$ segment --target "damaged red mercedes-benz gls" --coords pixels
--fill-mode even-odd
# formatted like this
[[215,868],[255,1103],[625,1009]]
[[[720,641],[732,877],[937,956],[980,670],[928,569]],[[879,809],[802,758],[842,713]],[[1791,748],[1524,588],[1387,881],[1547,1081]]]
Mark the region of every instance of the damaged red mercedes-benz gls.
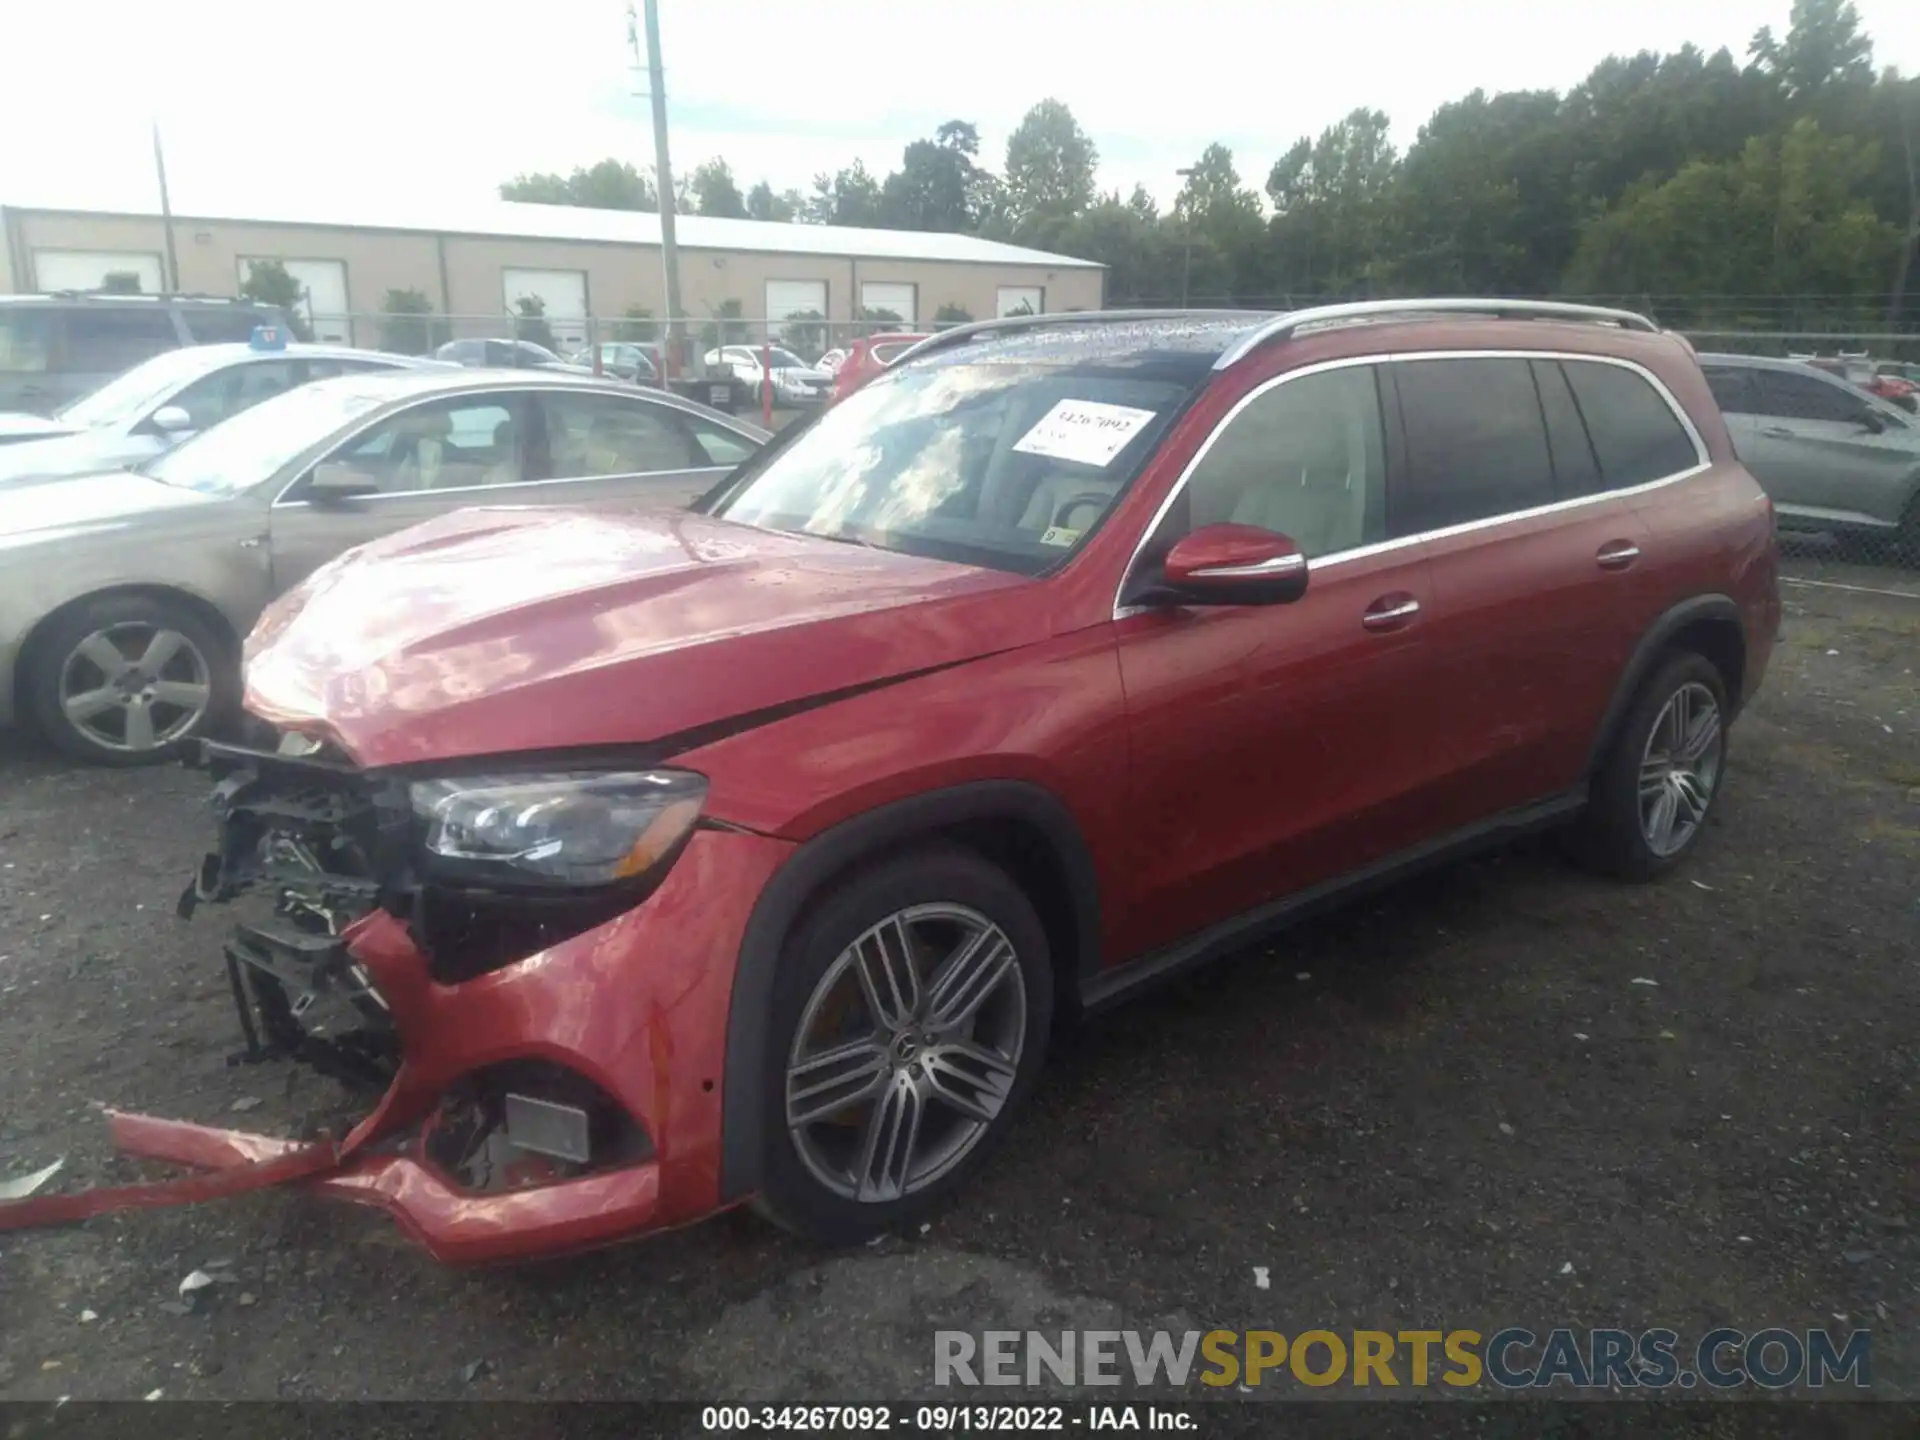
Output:
[[1723,776],[1727,726],[1761,680],[1779,619],[1771,510],[1734,452],[1691,350],[1639,316],[1571,306],[1456,300],[1353,306],[1282,316],[1230,313],[1038,316],[949,331],[757,456],[687,513],[470,510],[367,545],[319,571],[270,610],[247,644],[247,737],[205,746],[219,837],[181,908],[255,897],[273,911],[234,927],[225,958],[251,1050],[311,1063],[379,1097],[351,1134],[311,1145],[120,1115],[124,1147],[209,1171],[178,1192],[191,1199],[288,1179],[384,1207],[442,1259],[499,1260],[594,1246],[750,1201],[791,1228],[839,1242],[917,1217],[983,1163],[1036,1079],[1056,1015],[1084,1012],[1295,918],[1320,902],[1527,828],[1563,824],[1577,853],[1629,879],[1659,875],[1697,843]]

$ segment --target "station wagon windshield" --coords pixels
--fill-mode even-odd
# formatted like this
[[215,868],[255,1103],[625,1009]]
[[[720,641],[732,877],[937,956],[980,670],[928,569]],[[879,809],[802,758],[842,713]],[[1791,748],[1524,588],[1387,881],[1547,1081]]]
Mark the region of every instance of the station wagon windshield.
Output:
[[307,450],[362,415],[368,415],[395,397],[391,390],[351,378],[303,386],[263,401],[144,464],[141,472],[164,483],[211,494],[235,494],[262,482]]
[[1077,548],[1112,508],[1189,390],[1179,383],[1104,370],[1021,364],[972,363],[909,367],[858,390],[714,502],[713,514],[740,523],[1027,574],[1049,570]]

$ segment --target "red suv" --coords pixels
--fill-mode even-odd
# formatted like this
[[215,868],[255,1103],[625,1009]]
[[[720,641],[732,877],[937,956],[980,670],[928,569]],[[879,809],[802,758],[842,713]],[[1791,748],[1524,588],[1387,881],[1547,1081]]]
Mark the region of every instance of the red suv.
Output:
[[1037,1080],[1053,1024],[1255,939],[1317,904],[1533,827],[1565,826],[1575,852],[1620,877],[1656,877],[1699,844],[1725,772],[1727,727],[1762,680],[1780,617],[1770,503],[1741,465],[1690,347],[1638,315],[1556,304],[1453,300],[1345,306],[1295,313],[1045,314],[954,329],[751,460],[686,514],[471,510],[362,546],[277,603],[248,642],[248,706],[272,730],[251,746],[208,745],[221,835],[186,902],[273,893],[280,919],[235,931],[226,953],[250,1042],[383,1089],[368,1118],[320,1159],[265,1138],[122,1117],[118,1138],[134,1151],[213,1168],[251,1163],[387,1209],[443,1259],[498,1259],[595,1245],[751,1201],[792,1228],[838,1242],[915,1218],[981,1166]]

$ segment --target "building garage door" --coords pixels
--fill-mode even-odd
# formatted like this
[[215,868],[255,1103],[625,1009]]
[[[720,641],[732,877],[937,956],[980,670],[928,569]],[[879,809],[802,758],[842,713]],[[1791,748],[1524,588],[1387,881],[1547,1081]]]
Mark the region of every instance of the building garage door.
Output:
[[777,323],[799,313],[808,312],[824,317],[827,312],[827,284],[823,281],[768,281],[766,285],[766,299],[765,312],[768,319]]
[[1040,287],[1014,286],[1001,286],[997,292],[997,315],[1003,317],[1010,315],[1031,313],[1036,314],[1044,313],[1044,289]]
[[588,311],[587,279],[584,271],[520,269],[503,270],[503,302],[507,313],[521,313],[521,299],[534,298],[541,302],[543,317],[561,354],[586,343],[586,319]]
[[[153,294],[164,293],[165,283],[160,256],[154,253],[105,251],[35,250],[32,255],[35,284],[40,291],[78,290],[91,291],[106,289],[108,276],[133,276],[140,293]],[[123,281],[115,288],[129,288]]]
[[898,317],[904,327],[910,329],[916,322],[917,287],[912,284],[885,282],[861,282],[861,306],[866,312],[887,311]]
[[353,338],[345,262],[334,260],[244,256],[237,261],[238,281],[245,284],[252,264],[271,258],[280,264],[299,288],[300,296],[295,305],[296,314],[307,324],[315,342],[350,344]]

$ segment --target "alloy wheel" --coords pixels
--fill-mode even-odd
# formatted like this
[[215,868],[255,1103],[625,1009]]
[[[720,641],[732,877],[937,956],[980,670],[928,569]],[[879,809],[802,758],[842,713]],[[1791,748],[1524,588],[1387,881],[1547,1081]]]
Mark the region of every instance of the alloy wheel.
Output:
[[807,1000],[790,1049],[785,1084],[787,1126],[796,1152],[816,1180],[837,1195],[865,1203],[887,1203],[925,1190],[958,1165],[988,1132],[1014,1088],[1025,1044],[1028,1003],[1025,973],[1007,936],[986,915],[956,904],[921,904],[897,911],[867,930],[833,960]]
[[108,751],[142,753],[161,748],[188,734],[203,720],[213,699],[209,661],[196,644],[180,631],[144,622],[128,622],[105,627],[87,636],[68,654],[60,676],[60,705],[66,720],[90,742]]
[[1670,696],[1653,723],[1644,749],[1639,772],[1639,810],[1643,837],[1653,853],[1663,859],[1678,853],[1690,842],[1705,818],[1715,793],[1724,754],[1724,729],[1717,699],[1705,685],[1691,681]]

